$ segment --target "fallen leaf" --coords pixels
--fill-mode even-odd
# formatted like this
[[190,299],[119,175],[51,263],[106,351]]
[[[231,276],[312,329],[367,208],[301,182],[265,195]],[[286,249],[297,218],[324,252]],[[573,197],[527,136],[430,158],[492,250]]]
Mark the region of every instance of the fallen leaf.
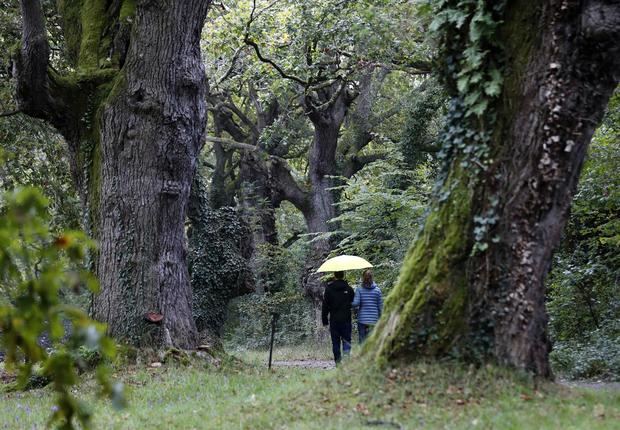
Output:
[[457,399],[456,402],[457,405],[464,405],[466,403],[465,400],[461,399]]
[[595,418],[601,419],[605,417],[605,410],[604,405],[600,404],[596,404],[593,409],[593,414]]
[[368,416],[370,413],[368,409],[364,404],[360,403],[358,403],[355,408],[355,410],[365,416]]
[[455,394],[459,392],[460,391],[459,388],[453,385],[451,385],[447,388],[446,393],[452,395],[450,394]]
[[528,401],[532,400],[532,397],[524,393],[523,392],[520,396],[520,398],[524,401]]

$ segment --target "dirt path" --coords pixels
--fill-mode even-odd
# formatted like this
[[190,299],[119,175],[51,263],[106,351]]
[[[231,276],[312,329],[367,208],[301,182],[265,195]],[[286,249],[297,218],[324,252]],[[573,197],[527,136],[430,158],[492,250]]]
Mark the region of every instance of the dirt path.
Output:
[[314,369],[333,369],[335,366],[334,361],[306,359],[308,360],[289,360],[275,361],[272,363],[274,367],[292,367]]
[[570,388],[584,388],[594,390],[599,390],[620,391],[620,382],[591,381],[577,380],[572,381],[568,380],[560,380],[556,381],[560,384]]

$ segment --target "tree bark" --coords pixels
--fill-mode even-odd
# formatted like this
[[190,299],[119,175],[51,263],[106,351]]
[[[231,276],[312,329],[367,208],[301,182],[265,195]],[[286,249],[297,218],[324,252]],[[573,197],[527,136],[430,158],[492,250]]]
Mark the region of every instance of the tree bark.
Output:
[[[190,348],[197,344],[196,327],[192,317],[191,294],[186,261],[187,252],[184,227],[191,184],[206,125],[206,79],[200,53],[200,38],[208,3],[200,0],[180,0],[167,3],[167,7],[161,8],[151,2],[138,3],[131,40],[122,74],[103,108],[101,142],[103,160],[101,205],[102,209],[101,248],[98,270],[102,292],[94,299],[94,317],[107,323],[112,335],[142,346],[167,345]],[[164,318],[160,325],[149,324],[143,316],[149,312],[161,313]]]
[[[608,1],[572,1],[546,0],[538,8],[525,1],[509,2],[498,37],[505,48],[507,76],[496,113],[498,118],[490,145],[493,163],[479,176],[462,166],[463,159],[453,159],[440,194],[449,197],[435,202],[419,237],[414,243],[405,261],[398,284],[386,301],[386,311],[367,347],[381,363],[391,359],[430,356],[457,356],[473,362],[491,360],[550,378],[544,280],[567,217],[583,160],[593,132],[601,119],[608,99],[618,83],[620,66],[618,38],[620,31],[620,3]],[[486,252],[476,252],[473,230],[490,209],[498,219],[491,224]]]
[[[167,345],[192,348],[198,341],[191,311],[191,294],[187,272],[184,224],[189,193],[197,156],[203,140],[206,117],[204,68],[200,56],[200,37],[209,2],[198,0],[160,2],[123,0],[110,3],[104,0],[64,1],[58,5],[63,18],[67,61],[74,69],[57,73],[50,68],[45,27],[39,0],[22,0],[24,26],[22,46],[16,63],[19,107],[26,113],[49,121],[67,138],[71,154],[72,168],[88,214],[87,229],[101,244],[96,264],[102,292],[94,298],[93,313],[95,318],[107,323],[110,334],[138,346],[159,347]],[[145,315],[149,312],[164,315],[160,323],[147,322]]]
[[376,105],[384,82],[389,73],[389,69],[383,68],[376,70],[370,67],[362,75],[358,84],[358,93],[354,108],[350,109],[346,121],[346,126],[349,130],[349,139],[345,140],[339,149],[344,161],[340,163],[339,169],[343,177],[350,178],[370,163],[383,158],[386,155],[379,152],[363,155],[359,154],[373,141],[376,127],[396,113],[401,107],[397,105],[382,115],[376,115]]
[[337,81],[331,85],[307,96],[305,103],[309,118],[314,125],[314,135],[309,155],[308,170],[308,178],[310,187],[307,193],[307,204],[301,207],[309,234],[317,235],[312,239],[302,278],[302,283],[305,294],[310,298],[316,308],[320,307],[324,286],[316,270],[333,248],[333,240],[319,236],[330,232],[334,228],[328,222],[335,217],[336,213],[334,193],[332,189],[336,184],[334,177],[337,173],[336,157],[340,130],[353,99],[347,92],[343,82]]

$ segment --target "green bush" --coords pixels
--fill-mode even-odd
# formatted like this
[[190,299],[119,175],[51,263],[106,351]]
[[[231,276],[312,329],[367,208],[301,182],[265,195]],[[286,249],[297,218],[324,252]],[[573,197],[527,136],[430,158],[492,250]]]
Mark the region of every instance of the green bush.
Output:
[[569,377],[578,378],[605,377],[615,379],[620,379],[620,222],[618,218],[620,209],[620,92],[616,92],[609,105],[608,111],[592,142],[573,204],[569,221],[548,282],[548,308],[550,320],[549,328],[554,347],[551,357],[555,370]]
[[594,378],[601,378],[611,380],[620,381],[620,348],[619,335],[620,323],[616,322],[615,330],[598,330],[591,334],[589,341],[563,341],[555,343],[550,357],[554,370],[563,376],[571,379]]
[[[115,345],[112,340],[104,335],[105,327],[91,320],[81,309],[65,304],[61,299],[61,291],[87,289],[94,293],[99,286],[94,276],[84,269],[84,258],[93,244],[83,233],[74,231],[57,234],[51,234],[47,201],[36,188],[23,188],[7,194],[4,199],[4,212],[0,217],[0,282],[3,298],[0,304],[0,345],[5,353],[6,370],[16,370],[18,375],[17,386],[26,389],[30,384],[51,381],[57,394],[57,407],[50,420],[50,424],[57,424],[63,428],[73,429],[75,419],[84,427],[89,427],[91,412],[84,402],[74,397],[73,387],[79,382],[77,356],[82,346],[106,358],[112,358],[115,353]],[[111,383],[106,366],[98,366],[97,377],[103,393],[111,397],[115,405],[122,405],[122,385]],[[46,349],[39,340],[44,333],[52,346]]]
[[225,343],[238,349],[248,349],[265,348],[269,346],[271,328],[272,312],[280,314],[277,323],[275,341],[278,345],[297,345],[313,338],[316,328],[316,324],[310,303],[298,292],[283,291],[275,293],[257,293],[237,298],[231,302],[229,309],[229,317],[225,331]]
[[260,246],[254,262],[256,274],[259,274],[257,284],[260,292],[236,298],[230,304],[224,337],[226,343],[237,348],[262,348],[269,346],[272,312],[279,313],[275,340],[278,345],[292,345],[302,343],[316,335],[316,323],[311,305],[303,295],[299,283],[303,260],[303,242],[296,247],[288,248],[265,245]]
[[343,197],[338,205],[340,214],[332,221],[340,228],[331,234],[342,237],[332,255],[349,254],[362,256],[372,262],[375,281],[381,286],[383,293],[387,294],[396,281],[405,255],[423,220],[434,178],[433,167],[427,163],[419,164],[415,170],[407,170],[396,160],[380,160],[367,166],[354,177],[350,179],[342,189]]

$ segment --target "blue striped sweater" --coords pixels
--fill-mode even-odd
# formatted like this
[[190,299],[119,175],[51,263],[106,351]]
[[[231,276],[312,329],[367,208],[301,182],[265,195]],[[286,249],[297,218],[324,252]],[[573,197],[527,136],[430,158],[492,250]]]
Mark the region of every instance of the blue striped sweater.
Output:
[[381,315],[383,306],[383,300],[380,288],[373,282],[370,288],[362,286],[356,288],[352,307],[358,309],[358,322],[364,324],[376,324]]

